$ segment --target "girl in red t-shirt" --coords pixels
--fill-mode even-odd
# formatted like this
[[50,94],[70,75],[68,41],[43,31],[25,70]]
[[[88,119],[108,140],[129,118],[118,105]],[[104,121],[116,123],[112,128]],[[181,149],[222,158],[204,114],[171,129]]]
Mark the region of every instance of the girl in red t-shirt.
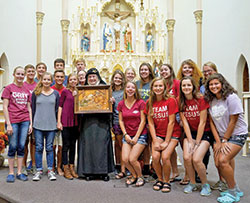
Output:
[[143,186],[145,182],[143,178],[140,164],[137,160],[147,144],[147,131],[145,127],[146,120],[143,112],[145,108],[145,103],[140,97],[139,92],[135,83],[133,82],[127,82],[125,86],[124,95],[124,99],[119,103],[117,108],[119,112],[119,122],[123,135],[122,155],[122,159],[125,164],[126,168],[132,173],[132,177],[127,179],[126,182],[127,186],[135,183],[136,186]]
[[211,194],[211,190],[209,185],[207,182],[206,172],[206,168],[203,162],[203,159],[210,145],[212,136],[210,130],[209,123],[207,119],[207,110],[209,107],[209,105],[200,94],[196,86],[193,78],[188,76],[182,78],[180,85],[181,86],[180,90],[179,105],[181,121],[182,121],[185,134],[184,143],[183,145],[184,149],[184,153],[183,157],[186,170],[190,179],[190,183],[184,188],[184,193],[191,193],[192,191],[197,189],[195,178],[195,170],[196,170],[201,180],[202,184],[202,189],[200,193],[203,196],[207,196]]
[[23,181],[27,181],[28,180],[27,176],[22,173],[22,165],[24,153],[24,149],[27,136],[28,133],[29,135],[32,131],[32,115],[30,101],[30,93],[28,89],[23,85],[23,83],[25,76],[25,71],[20,65],[14,69],[13,75],[14,77],[14,82],[5,87],[4,91],[3,91],[1,99],[3,100],[3,110],[5,121],[7,134],[9,139],[9,147],[8,154],[9,172],[6,181],[11,183],[15,181],[14,170],[14,160],[17,153],[17,171],[16,178]]
[[181,134],[181,129],[179,125],[176,121],[175,115],[178,111],[178,105],[176,100],[168,94],[166,84],[162,78],[155,78],[152,82],[150,90],[150,96],[147,102],[147,109],[144,111],[147,115],[149,126],[150,133],[152,138],[152,152],[153,166],[158,178],[157,182],[154,184],[153,189],[158,191],[160,190],[163,192],[170,192],[171,190],[170,180],[171,166],[170,157],[178,143],[179,138]]

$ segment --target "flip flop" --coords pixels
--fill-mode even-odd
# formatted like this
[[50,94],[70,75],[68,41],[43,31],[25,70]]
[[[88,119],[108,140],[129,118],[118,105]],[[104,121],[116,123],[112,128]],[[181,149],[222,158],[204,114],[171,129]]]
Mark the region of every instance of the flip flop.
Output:
[[186,180],[182,179],[179,184],[182,185],[188,185],[190,181],[191,180]]
[[180,175],[173,177],[170,178],[170,183],[174,182],[178,182],[181,181],[181,178],[178,178],[179,176]]

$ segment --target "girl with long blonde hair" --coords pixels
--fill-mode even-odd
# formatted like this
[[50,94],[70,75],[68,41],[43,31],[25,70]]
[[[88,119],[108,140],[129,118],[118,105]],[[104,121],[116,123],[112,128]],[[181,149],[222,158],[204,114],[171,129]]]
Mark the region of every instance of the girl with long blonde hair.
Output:
[[47,160],[48,176],[49,180],[53,181],[56,180],[55,174],[52,170],[53,166],[53,159],[54,155],[53,150],[53,145],[55,134],[57,127],[57,115],[59,100],[59,93],[51,88],[51,85],[53,81],[53,77],[51,73],[45,72],[42,76],[32,95],[32,107],[33,127],[34,131],[36,148],[35,151],[36,166],[37,170],[36,174],[33,177],[33,181],[38,181],[42,178],[43,168],[42,163],[44,147],[44,138],[46,141],[46,154]]

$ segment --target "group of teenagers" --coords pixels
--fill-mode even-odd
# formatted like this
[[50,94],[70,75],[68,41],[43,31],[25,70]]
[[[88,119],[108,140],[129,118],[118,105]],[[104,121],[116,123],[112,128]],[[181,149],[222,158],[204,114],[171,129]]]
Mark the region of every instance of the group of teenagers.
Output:
[[[45,140],[45,144],[48,174],[49,180],[56,180],[55,170],[68,179],[78,178],[110,180],[108,174],[118,169],[115,178],[120,179],[127,176],[126,185],[144,186],[145,182],[143,175],[149,173],[151,163],[151,171],[155,172],[157,179],[153,186],[153,190],[167,193],[171,191],[171,183],[178,179],[178,174],[176,146],[180,145],[183,150],[183,157],[185,169],[185,175],[179,184],[186,185],[183,190],[187,194],[199,189],[196,181],[198,176],[202,185],[200,193],[203,196],[210,196],[211,189],[219,189],[221,192],[217,202],[237,202],[244,195],[237,184],[234,177],[234,158],[244,145],[248,132],[248,127],[243,117],[244,112],[241,101],[236,91],[223,76],[219,73],[215,64],[210,62],[204,64],[201,71],[191,58],[182,62],[176,77],[172,66],[168,64],[162,64],[159,68],[159,76],[155,77],[154,71],[149,63],[142,63],[139,68],[139,80],[135,81],[137,72],[132,68],[127,68],[124,73],[120,70],[114,70],[111,79],[113,114],[86,114],[78,115],[74,114],[74,97],[78,94],[76,86],[87,85],[105,85],[97,69],[93,68],[85,71],[85,62],[82,58],[76,61],[76,73],[72,73],[66,76],[64,72],[65,62],[61,59],[56,59],[54,63],[55,71],[53,75],[47,72],[47,68],[44,63],[40,63],[35,67],[29,64],[25,68],[19,67],[15,68],[13,73],[14,82],[6,87],[2,93],[3,109],[6,122],[6,130],[9,137],[9,149],[8,153],[9,171],[6,182],[14,182],[14,158],[17,153],[17,169],[16,178],[25,181],[28,177],[23,172],[27,159],[27,148],[30,135],[30,147],[33,169],[35,167],[33,180],[37,181],[41,179],[43,172],[42,160]],[[210,188],[207,179],[207,167],[211,145],[213,149],[215,165],[218,171],[219,179],[217,183]],[[111,131],[115,138],[115,154],[116,166],[114,163]],[[75,171],[75,152],[77,147],[78,151],[77,162],[77,171]],[[35,79],[35,70],[38,74]],[[57,164],[55,161],[57,151]],[[55,150],[57,144],[59,149]]]

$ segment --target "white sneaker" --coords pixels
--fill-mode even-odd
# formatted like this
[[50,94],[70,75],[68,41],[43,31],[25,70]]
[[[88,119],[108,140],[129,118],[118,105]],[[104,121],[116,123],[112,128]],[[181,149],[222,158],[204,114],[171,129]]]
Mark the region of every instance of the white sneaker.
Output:
[[57,179],[55,174],[52,170],[48,172],[48,179],[51,181],[53,181]]
[[41,171],[37,171],[33,177],[33,181],[39,181],[41,178],[42,172]]

